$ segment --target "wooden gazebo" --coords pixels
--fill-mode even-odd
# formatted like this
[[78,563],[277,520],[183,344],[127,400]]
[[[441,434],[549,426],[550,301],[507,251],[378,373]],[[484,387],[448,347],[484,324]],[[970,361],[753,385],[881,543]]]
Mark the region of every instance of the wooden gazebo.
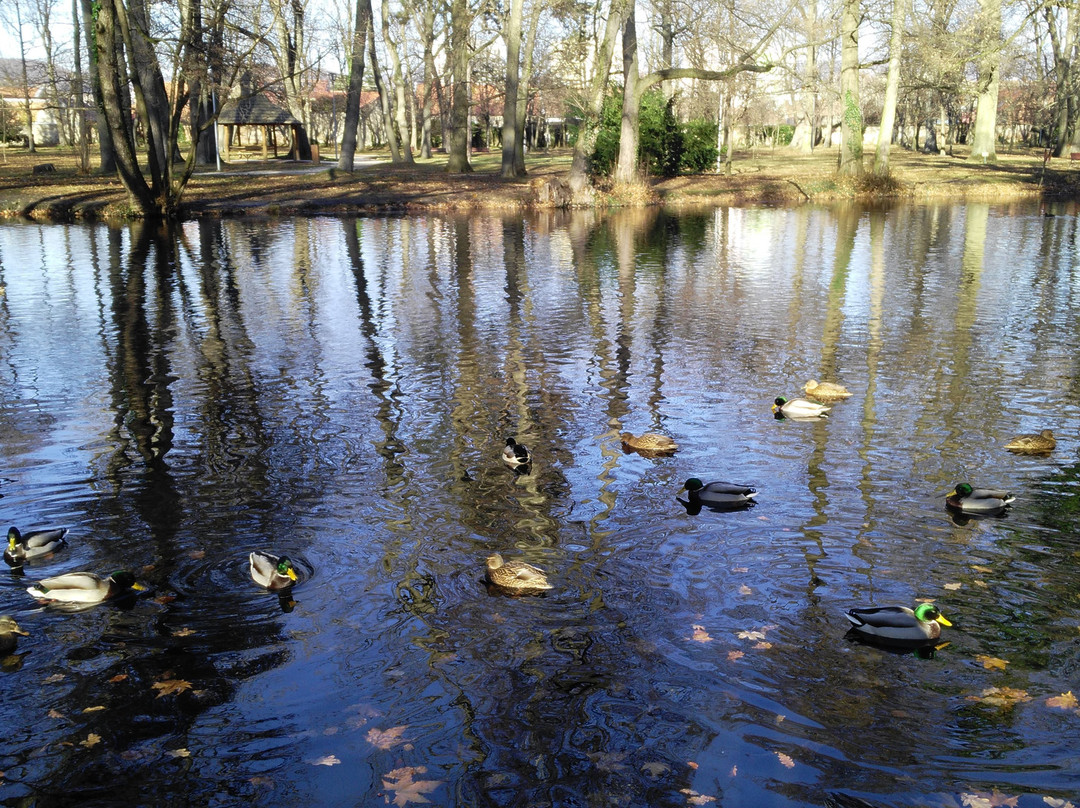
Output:
[[218,126],[224,129],[224,137],[219,138],[219,152],[224,160],[228,160],[234,131],[239,131],[241,127],[260,127],[264,130],[261,142],[263,159],[267,159],[270,145],[272,142],[274,158],[278,156],[275,132],[278,127],[288,127],[291,133],[290,151],[297,160],[298,144],[306,140],[301,134],[303,130],[303,124],[287,110],[278,106],[262,93],[241,94],[237,97],[231,98],[222,106],[218,116]]

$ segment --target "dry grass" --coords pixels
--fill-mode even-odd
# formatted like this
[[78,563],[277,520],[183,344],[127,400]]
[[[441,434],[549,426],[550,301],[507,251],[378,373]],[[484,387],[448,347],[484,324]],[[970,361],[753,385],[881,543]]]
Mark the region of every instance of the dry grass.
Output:
[[[924,155],[893,148],[889,178],[866,177],[857,181],[837,176],[835,149],[804,156],[781,149],[736,154],[732,173],[651,179],[638,186],[601,188],[595,203],[606,206],[789,203],[859,197],[1014,199],[1039,196],[1080,197],[1080,162],[1053,160],[1044,166],[1041,155],[1031,151],[1001,154],[997,163],[970,162],[960,150],[954,156]],[[338,170],[324,158],[321,171],[311,172],[312,164],[285,160],[241,162],[196,174],[185,191],[184,211],[190,217],[205,216],[432,209],[439,210],[486,209],[523,210],[534,204],[532,179],[564,176],[570,165],[568,151],[529,154],[527,177],[504,181],[499,175],[499,153],[474,154],[474,172],[466,175],[446,175],[444,158],[438,157],[408,166],[392,165],[384,158],[349,173]],[[34,155],[17,148],[0,152],[0,215],[62,220],[81,218],[122,219],[133,215],[125,193],[116,177],[79,174],[75,155],[69,150],[41,149]],[[55,172],[32,174],[33,166],[51,162]]]

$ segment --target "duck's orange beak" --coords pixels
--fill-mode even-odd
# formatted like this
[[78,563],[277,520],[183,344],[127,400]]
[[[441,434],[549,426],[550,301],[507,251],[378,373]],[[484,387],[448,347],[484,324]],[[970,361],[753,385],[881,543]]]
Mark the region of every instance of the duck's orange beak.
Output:
[[290,579],[295,583],[298,579],[297,575],[294,569],[291,567],[287,569],[286,573]]
[[953,624],[943,616],[939,615],[935,620],[940,624],[949,627]]

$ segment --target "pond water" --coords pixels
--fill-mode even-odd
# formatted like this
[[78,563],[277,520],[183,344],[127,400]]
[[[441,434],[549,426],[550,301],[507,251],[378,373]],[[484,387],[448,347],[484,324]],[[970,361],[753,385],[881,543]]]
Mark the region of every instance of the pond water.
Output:
[[[0,803],[7,805],[274,805],[675,806],[690,805],[1060,806],[1080,796],[1080,694],[1080,230],[1074,209],[974,204],[618,213],[207,221],[166,228],[20,224],[0,226],[0,517],[4,528],[70,527],[68,548],[19,572],[0,567],[0,608],[30,633],[0,668]],[[895,653],[847,638],[846,609],[931,599],[952,623],[933,653]],[[24,590],[38,578],[78,569],[103,573],[129,567],[149,592],[75,613],[41,606]],[[493,551],[546,568],[554,588],[543,596],[506,597],[484,586],[484,559]],[[841,382],[854,393],[819,421],[775,420],[769,406],[813,378]],[[759,504],[732,513],[685,507],[676,497],[692,476],[754,485]],[[958,482],[1011,489],[1017,499],[1003,516],[972,518],[948,512],[943,496]],[[301,582],[282,599],[251,582],[246,559],[257,548],[291,556]],[[619,432],[664,431],[681,445],[673,457],[624,453]],[[1051,455],[1023,457],[1002,448],[1013,435],[1052,429],[1059,441]],[[499,458],[509,434],[533,450],[529,473],[515,474]]]

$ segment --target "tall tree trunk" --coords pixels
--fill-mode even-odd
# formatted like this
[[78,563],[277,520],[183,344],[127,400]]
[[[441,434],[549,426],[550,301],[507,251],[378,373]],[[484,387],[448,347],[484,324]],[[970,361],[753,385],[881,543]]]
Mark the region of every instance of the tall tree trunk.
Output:
[[23,25],[21,17],[21,3],[17,0],[14,4],[17,24],[23,89],[23,97],[28,141],[28,150],[31,154],[36,152],[36,147],[34,133],[34,119],[30,95],[30,87],[27,64],[25,40],[23,34]]
[[510,11],[507,21],[506,38],[507,53],[503,112],[501,177],[512,178],[518,176],[516,161],[517,143],[523,136],[523,130],[519,129],[517,115],[520,69],[521,28],[523,0],[511,0]]
[[900,61],[903,42],[903,32],[906,20],[908,0],[893,0],[892,27],[889,49],[889,59],[885,94],[879,134],[875,156],[874,173],[879,176],[887,176],[889,172],[889,159],[897,108],[900,71]]
[[983,57],[980,61],[979,89],[974,130],[971,147],[970,159],[986,162],[997,162],[996,147],[997,111],[1000,80],[1001,36],[1001,0],[980,0],[984,36],[982,40]]
[[87,116],[84,101],[85,96],[84,87],[84,75],[82,67],[82,57],[80,15],[78,0],[72,0],[73,43],[74,71],[74,89],[73,94],[78,141],[79,169],[80,174],[88,174],[90,170],[89,151],[89,133],[87,123]]
[[372,77],[374,81],[379,97],[382,114],[383,129],[391,155],[391,162],[400,163],[402,159],[394,123],[393,100],[383,80],[378,60],[375,38],[373,29],[368,41],[369,45],[368,52]]
[[297,157],[302,160],[311,160],[311,148],[306,129],[309,122],[308,107],[303,86],[306,33],[303,0],[271,0],[270,4],[273,14],[273,24],[278,44],[274,51],[278,69],[281,76],[286,104],[292,115],[302,122],[303,126],[294,129],[298,141],[294,144]]
[[397,126],[397,140],[400,145],[400,160],[408,164],[414,163],[407,116],[408,100],[406,96],[406,84],[396,46],[390,34],[390,20],[389,1],[381,3],[381,16],[384,44],[390,59],[390,77],[394,91],[393,120],[387,127]]
[[621,116],[619,152],[615,169],[614,179],[621,183],[634,183],[638,178],[638,157],[640,109],[639,76],[637,57],[636,17],[635,10],[632,4],[623,27],[622,41],[623,55],[623,75],[624,79],[622,112]]
[[101,77],[98,65],[99,57],[98,50],[100,46],[96,39],[93,0],[79,0],[89,60],[90,87],[95,108],[99,111],[95,123],[99,147],[100,173],[110,175],[117,172],[117,163],[111,130],[104,113]]
[[446,138],[448,147],[447,173],[467,173],[472,171],[468,154],[470,134],[469,129],[470,103],[469,66],[471,59],[469,40],[472,18],[467,0],[452,0],[451,7],[450,36],[453,83],[453,94],[451,114],[451,128]]
[[354,25],[351,40],[349,58],[350,72],[345,104],[344,127],[338,165],[342,171],[353,171],[359,124],[366,46],[367,40],[370,35],[372,12],[371,0],[356,0]]
[[527,117],[529,101],[529,86],[533,70],[533,59],[540,15],[544,8],[542,3],[533,3],[526,35],[516,109],[517,137],[515,145],[515,169],[518,175],[522,176],[526,174],[525,161],[525,147],[527,131]]
[[863,173],[863,148],[862,117],[859,95],[859,75],[858,30],[860,15],[859,0],[844,0],[841,19],[841,98],[842,118],[841,127],[840,174],[857,177]]
[[420,23],[421,35],[423,46],[423,62],[424,68],[422,108],[421,141],[420,149],[422,158],[429,159],[432,155],[431,137],[434,91],[434,85],[437,79],[434,55],[434,39],[435,7],[433,3],[429,3],[424,6]]

